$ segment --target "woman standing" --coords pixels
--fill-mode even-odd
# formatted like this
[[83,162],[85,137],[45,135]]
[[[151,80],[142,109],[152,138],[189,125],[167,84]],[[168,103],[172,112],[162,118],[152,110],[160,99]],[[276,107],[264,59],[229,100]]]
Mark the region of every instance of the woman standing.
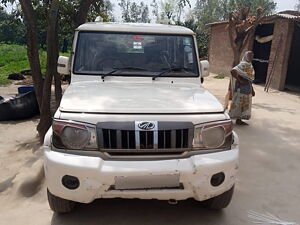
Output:
[[231,119],[236,119],[236,125],[249,125],[241,120],[249,120],[251,117],[252,97],[255,96],[255,93],[252,86],[252,81],[253,83],[255,73],[252,64],[252,62],[254,55],[252,51],[245,52],[245,54],[241,62],[231,70],[231,80],[230,84],[232,100],[230,107],[229,112]]

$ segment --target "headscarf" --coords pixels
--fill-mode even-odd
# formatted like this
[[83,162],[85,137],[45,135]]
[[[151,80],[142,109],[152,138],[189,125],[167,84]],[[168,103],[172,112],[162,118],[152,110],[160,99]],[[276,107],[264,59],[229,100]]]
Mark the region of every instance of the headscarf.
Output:
[[252,51],[247,51],[243,57],[240,63],[236,66],[233,69],[237,71],[238,75],[252,82],[253,82],[254,78],[255,78],[255,74],[254,69],[251,62],[250,62],[249,58],[250,54],[253,54]]

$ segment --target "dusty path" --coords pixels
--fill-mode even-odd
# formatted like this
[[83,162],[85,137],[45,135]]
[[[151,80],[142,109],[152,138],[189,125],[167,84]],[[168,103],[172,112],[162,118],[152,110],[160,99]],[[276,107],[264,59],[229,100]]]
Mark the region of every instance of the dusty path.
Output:
[[[112,225],[116,224],[133,225],[147,224],[202,225],[237,225],[252,224],[247,217],[247,211],[251,209],[262,213],[269,212],[283,219],[300,223],[299,205],[300,199],[300,181],[299,177],[300,161],[300,96],[279,92],[264,93],[262,86],[255,86],[257,96],[254,98],[253,111],[253,117],[249,127],[234,127],[240,137],[241,150],[240,163],[240,171],[232,204],[226,209],[221,212],[207,211],[192,200],[181,202],[177,205],[169,205],[165,202],[160,201],[124,200],[117,199],[111,200],[100,200],[88,205],[79,205],[74,213],[66,215],[57,215],[52,213],[48,207],[44,184],[37,181],[42,180],[39,171],[41,165],[40,152],[37,148],[35,127],[37,123],[37,119],[26,121],[0,123],[0,224],[23,225],[41,225],[46,224],[59,225],[76,225],[95,224]],[[205,86],[222,100],[227,88],[228,80],[224,79],[220,80],[210,77],[205,80]],[[0,93],[8,93],[7,89],[0,88]],[[27,180],[34,181],[28,184]]]

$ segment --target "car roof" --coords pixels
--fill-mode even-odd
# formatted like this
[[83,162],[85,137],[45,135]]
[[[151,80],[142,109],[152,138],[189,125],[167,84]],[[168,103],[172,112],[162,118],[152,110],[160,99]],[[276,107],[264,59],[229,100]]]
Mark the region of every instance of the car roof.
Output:
[[80,31],[98,31],[117,32],[138,33],[145,33],[166,34],[178,34],[193,35],[194,33],[193,31],[188,28],[182,26],[170,25],[163,24],[143,23],[124,23],[102,22],[90,22],[81,25],[75,30]]

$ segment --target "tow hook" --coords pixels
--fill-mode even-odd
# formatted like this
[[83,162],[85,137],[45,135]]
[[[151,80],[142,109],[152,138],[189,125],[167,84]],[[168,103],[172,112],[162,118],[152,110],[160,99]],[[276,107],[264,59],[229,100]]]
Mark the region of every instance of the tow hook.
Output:
[[178,204],[178,201],[174,199],[169,199],[168,202],[170,205],[174,205]]

